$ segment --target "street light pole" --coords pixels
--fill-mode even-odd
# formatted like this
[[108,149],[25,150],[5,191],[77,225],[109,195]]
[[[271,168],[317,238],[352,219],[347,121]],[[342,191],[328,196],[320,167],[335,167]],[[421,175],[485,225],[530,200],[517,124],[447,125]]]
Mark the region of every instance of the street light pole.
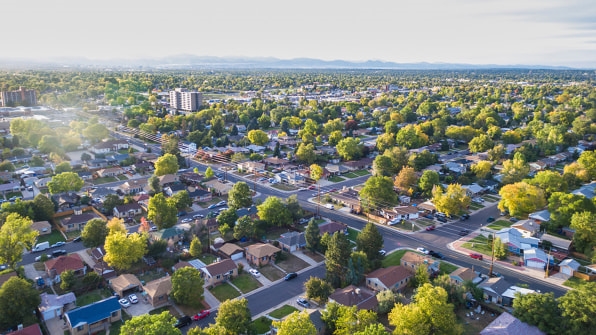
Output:
[[493,272],[494,258],[494,246],[495,238],[495,234],[493,231],[493,236],[491,250],[491,262],[489,270],[489,276],[492,276]]

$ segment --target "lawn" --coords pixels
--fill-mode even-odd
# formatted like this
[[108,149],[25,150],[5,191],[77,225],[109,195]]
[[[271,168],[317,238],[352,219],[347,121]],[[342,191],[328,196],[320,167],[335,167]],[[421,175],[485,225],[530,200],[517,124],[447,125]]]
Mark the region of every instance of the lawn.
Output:
[[86,294],[77,297],[76,301],[76,305],[80,307],[88,305],[101,300],[104,299],[98,291],[93,291]]
[[394,265],[400,265],[400,261],[402,257],[408,250],[403,249],[405,250],[398,250],[394,252],[390,253],[386,255],[382,262],[382,267],[386,267]]
[[277,262],[276,265],[277,265],[281,268],[287,272],[296,272],[301,270],[309,266],[309,264],[303,260],[296,256],[291,254],[285,253],[286,259],[282,261]]
[[272,320],[266,317],[262,316],[252,322],[251,327],[255,334],[263,334],[269,331],[272,323]]
[[578,289],[583,286],[589,283],[589,282],[576,277],[571,277],[563,283],[563,285],[574,289]]
[[221,302],[238,297],[240,294],[237,290],[227,283],[223,283],[211,289],[210,288],[210,292]]
[[484,206],[476,203],[470,203],[469,208],[473,210],[477,210],[483,208],[484,208]]
[[492,249],[487,238],[481,235],[479,235],[472,239],[467,242],[463,243],[462,247],[468,249],[473,250],[486,255],[491,255],[492,253]]
[[127,180],[128,180],[128,177],[125,175],[120,175],[117,177],[120,181]]
[[231,280],[231,283],[240,289],[243,293],[247,293],[258,288],[258,287],[262,286],[259,282],[250,275],[245,273],[244,273]]
[[352,172],[349,172],[344,174],[341,176],[348,178],[354,178],[358,177],[358,175]]
[[278,269],[270,265],[266,265],[258,269],[264,277],[270,280],[271,281],[275,281],[280,279],[284,277],[285,273]]
[[367,170],[356,170],[358,171],[353,171],[353,173],[359,176],[364,176],[369,174],[369,171]]
[[125,313],[122,313],[122,322],[115,322],[110,325],[109,331],[110,335],[118,335],[120,334],[120,330],[122,326],[124,323],[132,318],[129,314]]
[[[284,191],[292,191],[296,190],[296,188],[292,186],[285,184],[276,183],[271,185],[273,186],[271,187]],[[257,189],[258,191],[258,186]]]
[[75,231],[65,232],[68,240],[74,239],[75,238],[81,236],[81,231],[79,230],[73,230]]
[[416,231],[420,230],[417,226],[412,224],[412,222],[407,220],[400,221],[402,222],[388,227],[392,227],[395,229],[403,230],[408,231]]
[[488,201],[493,202],[501,200],[497,197],[496,196],[484,195],[482,198]]
[[509,228],[513,223],[509,221],[503,220],[497,220],[486,227],[497,231],[503,228]]
[[348,234],[347,237],[349,238],[347,239],[355,242],[358,234],[359,234],[359,230],[358,232],[357,230],[352,228],[348,228]]
[[40,243],[48,241],[50,245],[60,241],[65,241],[64,237],[63,236],[60,231],[53,229],[51,233],[46,235],[39,235],[36,243]]
[[165,275],[166,274],[162,271],[160,272],[156,271],[147,271],[142,274],[136,276],[143,283],[147,283],[153,280],[164,277]]
[[344,178],[337,176],[333,176],[327,179],[330,181],[335,182],[341,182],[345,180]]
[[441,274],[449,274],[456,270],[458,267],[450,263],[442,262],[441,262],[439,267],[440,273]]
[[118,179],[114,177],[104,177],[102,178],[98,178],[94,180],[93,179],[93,184],[96,185],[107,183],[114,182],[118,181]]
[[204,264],[208,265],[211,264],[216,261],[217,257],[211,254],[205,253],[204,253],[200,255],[199,260],[201,260]]
[[284,305],[268,314],[270,315],[270,316],[277,319],[281,319],[290,314],[299,310],[294,307],[289,305]]

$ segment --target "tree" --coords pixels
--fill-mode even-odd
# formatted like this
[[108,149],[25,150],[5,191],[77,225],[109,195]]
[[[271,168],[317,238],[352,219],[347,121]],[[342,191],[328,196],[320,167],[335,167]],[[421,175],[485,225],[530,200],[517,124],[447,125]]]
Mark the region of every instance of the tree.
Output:
[[378,303],[378,313],[385,314],[389,313],[396,303],[400,302],[401,298],[399,294],[389,289],[385,289],[376,294],[376,296]]
[[173,226],[177,222],[177,218],[176,216],[177,212],[175,207],[168,201],[162,193],[158,193],[149,199],[148,210],[148,218],[153,221],[156,226],[160,229],[168,228]]
[[214,176],[214,172],[210,166],[208,167],[207,168],[205,172],[205,178],[209,179],[213,177]]
[[306,246],[312,253],[316,252],[320,247],[321,237],[319,227],[315,219],[311,219],[308,224],[305,230],[305,234]]
[[576,249],[585,253],[590,253],[596,245],[596,225],[594,224],[596,221],[596,213],[587,211],[574,213],[571,218],[570,228],[574,229],[575,233],[573,237],[574,245]]
[[77,173],[71,172],[64,172],[59,174],[52,177],[51,181],[47,184],[49,192],[52,194],[56,194],[71,191],[79,192],[84,184],[83,179],[79,177]]
[[435,185],[439,185],[440,183],[440,177],[438,173],[434,171],[430,170],[425,170],[420,178],[418,183],[419,187],[424,194],[429,195],[430,195]]
[[267,133],[261,130],[250,130],[247,135],[247,136],[251,143],[261,146],[267,143],[269,139]]
[[169,198],[167,200],[170,205],[176,208],[176,210],[182,210],[192,206],[192,199],[191,199],[187,190],[183,190],[181,191],[176,193]]
[[342,132],[338,130],[331,132],[328,138],[328,145],[331,146],[335,146],[344,138]]
[[580,286],[576,289],[567,291],[566,294],[558,299],[561,314],[566,325],[567,334],[591,334],[596,328],[596,318],[594,318],[594,306],[596,306],[596,283],[590,282]]
[[65,172],[72,172],[72,168],[69,162],[63,162],[58,164],[57,164],[54,170],[54,173],[59,174]]
[[316,302],[320,305],[327,303],[328,298],[334,291],[333,287],[326,281],[320,278],[311,276],[304,284],[307,298],[312,300]]
[[509,184],[521,181],[522,180],[527,177],[530,169],[528,164],[525,159],[524,155],[518,152],[516,152],[512,160],[507,160],[503,162],[503,168],[502,172],[503,176],[502,183],[505,184]]
[[85,152],[83,154],[82,152],[80,159],[81,157],[81,161],[86,162],[87,162],[92,159],[92,157],[89,153]]
[[341,286],[345,278],[347,266],[351,251],[350,243],[345,235],[341,233],[334,233],[331,237],[325,254],[326,262],[326,276],[327,280],[332,286],[336,288]]
[[220,226],[226,224],[230,227],[233,227],[238,219],[238,216],[235,209],[231,208],[228,208],[220,213],[217,217],[217,221]]
[[391,133],[385,133],[378,136],[376,141],[376,145],[377,149],[379,152],[383,152],[386,150],[393,148],[395,145],[395,134]]
[[71,270],[66,270],[60,274],[60,281],[61,279],[60,287],[62,290],[67,291],[69,290],[76,284],[77,280],[73,271]]
[[390,177],[372,176],[367,179],[364,186],[360,192],[361,201],[365,208],[381,207],[391,206],[397,203],[397,195],[393,189],[393,181]]
[[189,254],[190,252],[191,256],[196,257],[200,256],[202,253],[202,245],[200,239],[196,236],[194,236],[191,241],[190,245]]
[[297,151],[296,152],[296,156],[299,160],[308,164],[312,164],[316,159],[316,155],[314,151],[314,145],[311,143],[305,144],[307,143],[301,143],[298,147]]
[[385,326],[384,326],[380,323],[375,323],[377,324],[372,324],[365,327],[362,331],[358,331],[352,334],[357,335],[391,335],[385,330]]
[[399,130],[396,136],[396,144],[409,149],[418,148],[427,144],[429,139],[427,135],[421,131],[420,127],[414,126],[416,125],[409,124]]
[[484,152],[490,149],[494,146],[494,143],[488,135],[484,134],[480,134],[472,139],[469,143],[469,148],[471,152],[476,153],[480,152]]
[[35,196],[33,201],[32,206],[34,213],[34,221],[48,221],[52,219],[55,213],[54,204],[45,194],[39,194]]
[[107,264],[121,270],[126,270],[130,268],[132,264],[141,259],[147,252],[147,240],[146,235],[135,233],[128,235],[120,231],[110,232],[106,238],[106,241],[104,246],[106,253],[104,260]]
[[95,248],[103,245],[108,234],[108,229],[105,221],[99,218],[95,218],[88,221],[85,225],[81,233],[82,240],[85,247],[90,248]]
[[369,326],[377,324],[377,314],[371,310],[359,309],[355,306],[342,306],[340,309],[340,314],[335,323],[336,331],[332,334],[343,335],[350,335],[365,330]]
[[0,329],[16,328],[17,324],[22,324],[31,317],[34,310],[40,305],[41,301],[39,293],[29,281],[15,276],[10,278],[4,283],[0,289],[0,313]]
[[492,167],[492,163],[489,161],[483,161],[485,160],[477,162],[477,163],[472,165],[471,169],[479,179],[486,179],[489,175],[491,173]]
[[494,257],[495,257],[500,260],[502,260],[506,258],[508,249],[507,245],[498,237],[496,237],[493,241],[493,251]]
[[157,176],[162,176],[168,174],[176,174],[179,169],[178,161],[177,156],[167,153],[162,156],[158,158],[154,165],[155,165],[155,169],[154,174]]
[[513,301],[513,315],[521,321],[538,327],[539,329],[548,334],[558,334],[562,333],[562,325],[564,324],[558,304],[552,292],[542,294],[538,293],[532,293],[523,295],[518,293]]
[[529,184],[541,188],[544,192],[547,198],[555,192],[566,192],[568,187],[567,183],[561,174],[555,171],[546,170],[544,171],[540,171],[531,179],[524,180]]
[[402,190],[409,190],[412,186],[416,185],[417,179],[418,179],[414,170],[412,167],[406,167],[403,167],[395,179],[394,185],[398,188]]
[[83,135],[87,138],[92,142],[97,142],[103,139],[108,137],[109,133],[108,129],[103,125],[98,123],[97,123],[89,125],[87,128],[86,127],[83,131]]
[[379,252],[383,247],[383,237],[378,230],[375,224],[369,221],[365,226],[360,233],[356,236],[356,242],[357,250],[365,253],[370,265],[371,265],[371,269],[365,269],[368,270],[379,268],[382,256]]
[[108,221],[107,226],[108,230],[108,234],[116,233],[117,232],[127,234],[128,232],[125,225],[123,220],[119,218],[115,217],[114,217]]
[[560,192],[555,192],[548,198],[548,207],[551,217],[548,224],[551,229],[558,228],[564,226],[569,226],[571,222],[571,218],[574,213],[586,211],[594,212],[596,209],[594,202],[582,195]]
[[239,240],[245,237],[249,237],[249,238],[254,236],[254,231],[253,220],[248,216],[241,216],[237,221],[234,227],[233,237]]
[[468,207],[470,203],[470,199],[467,195],[465,190],[458,184],[449,184],[444,193],[441,187],[437,186],[436,185],[432,192],[433,197],[432,201],[438,211],[442,212],[448,215],[456,215]]
[[171,278],[172,286],[172,296],[175,302],[195,308],[201,307],[202,303],[204,290],[203,286],[204,282],[200,271],[192,267],[185,267],[175,271]]
[[159,314],[145,314],[132,317],[132,319],[126,321],[120,329],[120,334],[125,335],[180,335],[181,331],[175,327],[176,319],[169,311],[165,311]]
[[524,216],[537,210],[544,207],[546,205],[546,201],[543,190],[535,186],[530,185],[525,182],[519,182],[503,186],[499,192],[501,199],[497,207],[502,211],[508,211],[511,216]]
[[412,287],[417,288],[429,283],[430,283],[430,278],[427,265],[425,264],[420,264],[416,269],[414,276],[414,277],[410,283]]
[[151,195],[158,194],[156,193],[160,193],[163,191],[161,186],[159,177],[155,175],[152,175],[148,180],[148,185],[150,189]]
[[391,176],[392,174],[393,168],[391,159],[388,157],[383,155],[379,155],[377,156],[376,156],[373,162],[373,175],[378,176]]
[[104,208],[106,212],[111,213],[113,212],[114,207],[125,204],[124,203],[123,201],[118,195],[114,194],[110,194],[105,197],[105,198],[103,202],[103,208]]
[[225,329],[228,334],[244,334],[249,331],[252,320],[250,311],[248,307],[248,301],[244,298],[239,299],[231,299],[225,301],[220,305],[216,319],[216,325]]
[[412,303],[405,305],[398,303],[395,307],[389,314],[389,323],[395,327],[394,334],[415,334],[419,335],[432,334],[462,334],[463,330],[461,326],[457,321],[452,304],[447,303],[447,293],[442,287],[434,287],[429,283],[419,287]]
[[273,325],[277,330],[276,334],[281,335],[316,335],[317,331],[314,325],[310,319],[309,314],[305,311],[300,312],[294,312],[281,321],[273,321]]
[[259,218],[263,220],[267,221],[270,226],[274,226],[281,227],[290,223],[291,223],[291,215],[279,197],[268,196],[262,204],[257,206],[258,214]]
[[16,169],[14,165],[10,161],[6,160],[5,160],[0,163],[0,171],[5,171],[14,172]]
[[342,139],[337,145],[336,148],[337,152],[343,159],[348,161],[360,158],[362,155],[362,145],[359,139],[350,137]]
[[584,151],[580,156],[577,161],[580,166],[581,167],[586,170],[590,180],[592,180],[596,179],[596,153],[592,150],[588,151]]
[[6,264],[11,268],[16,271],[17,265],[22,259],[23,250],[31,247],[34,243],[39,233],[31,228],[32,221],[31,220],[16,213],[11,213],[6,218],[5,222],[0,229],[0,261],[2,264]]
[[229,191],[228,196],[228,204],[229,208],[234,209],[247,208],[251,206],[253,202],[252,201],[252,193],[247,183],[242,181],[238,181],[240,182],[235,183],[231,190]]

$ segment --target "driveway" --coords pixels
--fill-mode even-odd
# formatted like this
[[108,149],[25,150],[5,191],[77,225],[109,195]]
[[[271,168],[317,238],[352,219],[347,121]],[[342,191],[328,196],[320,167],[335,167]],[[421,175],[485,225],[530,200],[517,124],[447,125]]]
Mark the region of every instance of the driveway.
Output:
[[36,270],[33,265],[34,264],[28,264],[24,266],[25,274],[26,277],[32,280],[36,279],[35,278],[40,276],[43,277],[45,276],[45,272]]
[[[271,286],[272,284],[272,282],[268,279],[262,275],[259,275],[261,276],[254,278],[256,279],[265,287]],[[246,273],[250,273],[248,271],[254,267],[250,266],[246,260],[247,259],[241,258],[243,259],[236,260],[237,265],[238,264],[242,264]]]
[[155,308],[144,298],[143,297],[141,293],[136,293],[137,296],[139,300],[139,302],[135,304],[131,304],[128,308],[123,308],[124,311],[128,314],[132,316],[135,316],[147,314],[152,310]]

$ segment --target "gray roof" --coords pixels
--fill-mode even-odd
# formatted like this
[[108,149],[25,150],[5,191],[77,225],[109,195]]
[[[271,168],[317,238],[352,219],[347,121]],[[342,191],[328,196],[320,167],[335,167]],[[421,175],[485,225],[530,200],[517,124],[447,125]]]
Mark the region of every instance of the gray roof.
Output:
[[300,247],[302,247],[306,245],[306,243],[305,236],[303,232],[287,232],[289,233],[282,234],[280,238],[278,238],[278,242],[285,245],[292,246],[296,245]]
[[482,335],[516,335],[520,334],[529,335],[543,335],[545,334],[536,327],[527,324],[521,321],[510,314],[505,312],[498,317],[494,320],[485,328],[479,333]]
[[501,295],[512,285],[506,281],[503,277],[493,277],[495,278],[490,278],[483,282],[478,285],[479,288],[484,289],[489,289],[500,295]]

